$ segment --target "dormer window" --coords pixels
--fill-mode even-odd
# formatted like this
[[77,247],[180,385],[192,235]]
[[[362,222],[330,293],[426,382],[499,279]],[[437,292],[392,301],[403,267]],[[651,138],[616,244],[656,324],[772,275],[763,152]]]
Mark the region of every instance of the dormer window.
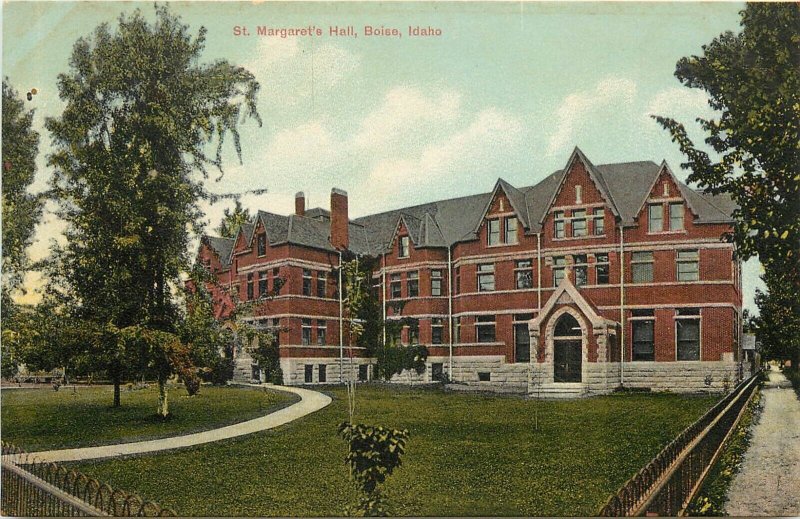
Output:
[[265,233],[261,233],[257,235],[257,255],[260,257],[266,255],[266,242],[267,242]]
[[493,219],[487,220],[488,240],[488,245],[491,246],[495,245],[499,245],[500,241],[500,223],[499,219]]
[[518,225],[518,219],[515,217],[506,217],[505,220],[505,233],[504,240],[506,244],[514,244],[518,243],[517,233]]
[[594,223],[593,228],[593,232],[595,236],[600,236],[605,234],[604,219],[604,215],[605,213],[604,208],[600,207],[594,209],[593,213]]
[[684,230],[684,207],[683,203],[678,203],[670,203],[669,208],[670,230],[675,231]]
[[565,238],[565,226],[564,211],[554,211],[554,238]]
[[399,240],[399,257],[403,258],[407,258],[410,254],[409,245],[409,236],[402,236]]
[[663,208],[662,204],[650,204],[648,207],[648,232],[663,232]]
[[582,237],[587,235],[587,229],[586,210],[574,210],[572,213],[572,233],[573,237]]

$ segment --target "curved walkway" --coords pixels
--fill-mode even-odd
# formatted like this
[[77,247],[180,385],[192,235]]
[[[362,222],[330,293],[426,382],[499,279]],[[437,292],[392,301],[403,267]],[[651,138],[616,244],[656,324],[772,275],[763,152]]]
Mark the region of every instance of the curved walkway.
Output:
[[774,369],[768,373],[769,379],[762,391],[764,408],[757,424],[753,427],[750,445],[744,456],[740,470],[731,483],[725,510],[730,516],[781,516],[788,517],[800,515],[800,400],[783,374]]
[[[319,392],[301,388],[282,386],[266,386],[254,384],[244,384],[255,387],[266,387],[295,394],[301,397],[300,401],[262,417],[223,427],[202,432],[153,440],[92,447],[32,452],[30,455],[38,460],[52,462],[76,461],[148,453],[198,445],[237,437],[274,428],[285,424],[322,409],[331,403],[331,398]],[[18,456],[8,456],[13,462]]]

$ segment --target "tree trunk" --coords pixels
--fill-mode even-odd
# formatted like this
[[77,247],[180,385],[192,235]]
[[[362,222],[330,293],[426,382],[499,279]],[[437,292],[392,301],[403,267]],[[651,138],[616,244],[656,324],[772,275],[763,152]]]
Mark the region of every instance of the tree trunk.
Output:
[[120,387],[121,383],[119,374],[114,374],[112,378],[114,387],[113,407],[120,407],[121,403],[120,402]]
[[158,382],[159,390],[158,409],[158,413],[162,418],[166,418],[169,413],[168,404],[168,394],[165,379],[159,379]]

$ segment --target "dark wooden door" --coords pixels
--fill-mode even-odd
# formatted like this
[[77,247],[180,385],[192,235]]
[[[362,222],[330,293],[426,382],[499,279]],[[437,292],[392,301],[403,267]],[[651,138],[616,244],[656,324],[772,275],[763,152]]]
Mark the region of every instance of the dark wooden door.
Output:
[[581,340],[556,340],[554,343],[554,382],[581,382],[582,378],[582,361]]

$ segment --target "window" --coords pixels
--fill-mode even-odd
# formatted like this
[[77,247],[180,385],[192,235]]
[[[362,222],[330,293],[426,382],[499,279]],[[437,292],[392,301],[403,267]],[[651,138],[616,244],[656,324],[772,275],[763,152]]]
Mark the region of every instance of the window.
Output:
[[311,319],[302,319],[301,324],[302,339],[301,342],[302,345],[311,345],[312,328],[312,323]]
[[280,345],[280,318],[272,318],[271,322],[270,331],[273,338],[273,343],[275,347]]
[[700,360],[700,313],[699,309],[679,309],[676,313],[676,338],[677,360],[681,361]]
[[419,344],[419,320],[412,320],[409,324],[408,336],[409,344]]
[[444,377],[443,363],[431,363],[431,379],[434,381],[442,381]]
[[596,281],[597,285],[604,284],[609,284],[609,256],[606,252],[601,254],[596,254],[595,257]]
[[319,382],[324,384],[327,380],[327,365],[323,364],[318,365],[319,375]]
[[654,315],[653,310],[633,310],[631,319],[633,340],[633,361],[654,361]]
[[247,299],[250,300],[254,299],[254,278],[253,273],[248,273],[247,276]]
[[399,257],[404,258],[409,257],[410,253],[409,248],[409,236],[402,236],[399,240]]
[[453,343],[456,344],[460,343],[461,335],[461,317],[454,317],[453,320]]
[[564,211],[554,211],[554,238],[565,238],[565,228]]
[[669,208],[670,230],[674,231],[683,230],[684,228],[684,207],[683,203],[670,203]]
[[552,269],[553,277],[553,286],[556,287],[559,285],[564,278],[565,274],[566,258],[563,256],[559,256],[557,257],[553,257],[553,265]]
[[442,318],[432,318],[431,323],[431,344],[442,344],[443,340],[443,322]]
[[494,263],[489,264],[480,264],[477,266],[477,270],[478,292],[492,291],[495,290]]
[[532,260],[517,260],[515,263],[515,271],[516,289],[528,289],[533,287],[532,274]]
[[491,315],[489,316],[477,316],[475,325],[476,329],[477,342],[480,343],[495,342],[495,316]]
[[518,227],[518,219],[515,217],[507,217],[505,220],[505,233],[504,240],[506,244],[514,244],[518,243],[517,233]]
[[317,297],[323,298],[326,297],[327,273],[323,271],[317,271]]
[[456,294],[460,293],[461,288],[461,284],[460,267],[456,267],[455,272],[455,292]]
[[304,365],[304,382],[307,383],[313,383],[313,365],[309,364]]
[[261,233],[257,235],[257,253],[259,257],[266,255],[266,234]]
[[407,281],[407,297],[419,297],[419,271],[410,271],[406,273]]
[[529,313],[527,314],[518,314],[514,315],[514,322],[513,326],[514,330],[515,356],[515,362],[530,362],[530,335],[528,326],[528,322],[534,317]]
[[431,270],[431,296],[442,296],[442,270]]
[[481,381],[487,382],[491,381],[491,373],[489,372],[478,372],[478,380]]
[[650,250],[646,252],[633,252],[631,259],[632,281],[634,283],[648,283],[653,281],[653,254]]
[[367,364],[361,364],[359,365],[358,374],[358,380],[361,381],[367,381],[368,379],[369,365]]
[[317,323],[317,341],[316,341],[318,345],[326,345],[326,321],[318,318]]
[[587,235],[587,229],[586,210],[573,210],[572,215],[572,233],[573,237],[582,237]]
[[696,250],[680,250],[676,252],[677,278],[678,281],[699,281],[699,252]]
[[302,278],[302,294],[306,296],[312,296],[312,274],[311,270],[303,269]]
[[660,204],[650,204],[648,208],[649,216],[649,220],[648,232],[659,232],[663,231],[663,206]]
[[266,297],[268,290],[268,281],[267,277],[268,271],[259,271],[259,297]]
[[392,274],[390,278],[390,296],[393,300],[401,297],[401,274]]
[[487,220],[487,230],[488,242],[487,242],[489,246],[496,245],[500,244],[500,221],[497,219]]
[[604,221],[605,211],[603,207],[593,209],[593,233],[595,236],[604,235],[605,231]]
[[575,286],[578,287],[588,284],[588,260],[587,255],[573,255],[573,268],[575,276]]

